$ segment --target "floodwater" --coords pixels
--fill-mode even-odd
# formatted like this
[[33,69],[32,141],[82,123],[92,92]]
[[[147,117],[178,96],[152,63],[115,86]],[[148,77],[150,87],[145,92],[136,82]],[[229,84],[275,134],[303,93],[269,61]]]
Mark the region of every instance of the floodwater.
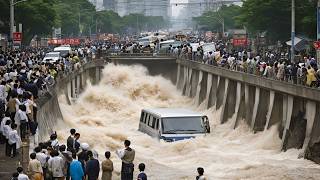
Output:
[[[114,152],[118,149],[123,148],[123,141],[128,138],[132,143],[132,148],[136,149],[135,170],[135,178],[137,173],[137,165],[143,161],[146,165],[146,172],[150,180],[195,180],[197,166],[204,167],[206,176],[210,179],[233,179],[238,180],[242,179],[277,180],[281,179],[285,180],[320,179],[320,166],[304,159],[298,159],[299,150],[293,149],[284,152],[280,152],[281,141],[278,137],[277,127],[272,127],[269,131],[253,134],[245,124],[241,122],[237,129],[232,130],[231,123],[219,124],[219,112],[212,108],[208,110],[195,106],[193,100],[182,95],[171,82],[160,76],[150,76],[145,68],[141,66],[117,66],[108,64],[103,71],[103,78],[97,86],[88,86],[86,90],[73,105],[68,105],[61,95],[59,101],[65,121],[58,127],[57,131],[61,141],[66,142],[62,137],[68,137],[70,127],[76,128],[81,135],[80,141],[89,143],[90,147],[98,152],[100,161],[104,159],[103,155],[106,150],[111,151],[115,169],[113,175],[114,179],[119,179],[121,162]],[[208,115],[211,125],[212,133],[204,137],[171,143],[160,142],[138,131],[139,116],[142,108],[150,108],[153,107],[182,107],[194,110]]]

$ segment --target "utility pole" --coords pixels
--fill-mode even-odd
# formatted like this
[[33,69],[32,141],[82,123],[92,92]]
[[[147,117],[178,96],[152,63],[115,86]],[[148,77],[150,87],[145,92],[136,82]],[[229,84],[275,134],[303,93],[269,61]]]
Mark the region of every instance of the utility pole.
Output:
[[[318,0],[317,9],[317,41],[319,41],[320,39],[320,0]],[[318,49],[316,50],[317,62],[318,66],[320,66],[320,49]]]
[[14,0],[10,0],[10,37],[11,41],[13,41],[13,37],[14,25]]
[[292,20],[291,25],[292,25],[291,36],[291,63],[294,63],[295,53],[295,47],[294,49],[295,43],[294,41],[295,37],[295,0],[292,0],[291,20]]

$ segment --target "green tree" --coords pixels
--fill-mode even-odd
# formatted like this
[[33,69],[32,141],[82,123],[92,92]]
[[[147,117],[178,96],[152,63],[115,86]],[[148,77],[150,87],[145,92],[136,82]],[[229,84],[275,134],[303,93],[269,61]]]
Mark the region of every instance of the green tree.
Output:
[[208,11],[204,13],[199,17],[196,17],[192,19],[198,24],[196,25],[202,26],[202,29],[207,30],[212,30],[210,31],[218,30],[222,33],[222,21],[224,21],[225,29],[225,30],[237,28],[241,28],[241,26],[236,23],[236,17],[240,14],[241,8],[240,6],[234,5],[227,6],[223,5],[218,11]]
[[[244,0],[240,15],[237,17],[238,23],[243,24],[250,32],[254,34],[260,32],[266,31],[269,39],[276,41],[276,40],[280,40],[284,41],[290,38],[291,26],[291,0]],[[309,36],[310,38],[314,38],[316,29],[316,0],[296,0],[296,31],[297,33],[305,36]]]
[[[52,6],[52,1],[48,0],[32,0],[15,5],[15,24],[23,23],[23,40],[24,44],[28,44],[34,35],[46,35],[51,32],[52,27],[55,19],[55,12]],[[10,8],[8,0],[0,0],[0,32],[3,33],[9,34],[10,29],[9,27],[10,13],[9,15]]]

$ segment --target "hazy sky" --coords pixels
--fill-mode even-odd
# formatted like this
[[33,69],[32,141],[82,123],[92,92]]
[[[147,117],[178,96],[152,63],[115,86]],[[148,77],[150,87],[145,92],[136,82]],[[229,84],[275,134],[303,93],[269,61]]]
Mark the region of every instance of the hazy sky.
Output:
[[[178,16],[180,12],[180,11],[182,8],[182,6],[180,5],[176,6],[172,6],[172,16]],[[171,0],[171,3],[186,3],[189,1],[187,0]]]

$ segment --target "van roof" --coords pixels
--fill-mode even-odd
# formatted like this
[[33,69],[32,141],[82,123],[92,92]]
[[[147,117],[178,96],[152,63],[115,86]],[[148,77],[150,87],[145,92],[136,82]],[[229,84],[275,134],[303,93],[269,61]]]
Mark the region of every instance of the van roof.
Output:
[[158,116],[162,118],[173,117],[199,117],[203,116],[199,113],[191,111],[191,110],[179,108],[152,108],[150,109],[143,109],[144,112],[147,112]]
[[54,48],[54,51],[71,51],[71,47],[65,46],[61,46]]

